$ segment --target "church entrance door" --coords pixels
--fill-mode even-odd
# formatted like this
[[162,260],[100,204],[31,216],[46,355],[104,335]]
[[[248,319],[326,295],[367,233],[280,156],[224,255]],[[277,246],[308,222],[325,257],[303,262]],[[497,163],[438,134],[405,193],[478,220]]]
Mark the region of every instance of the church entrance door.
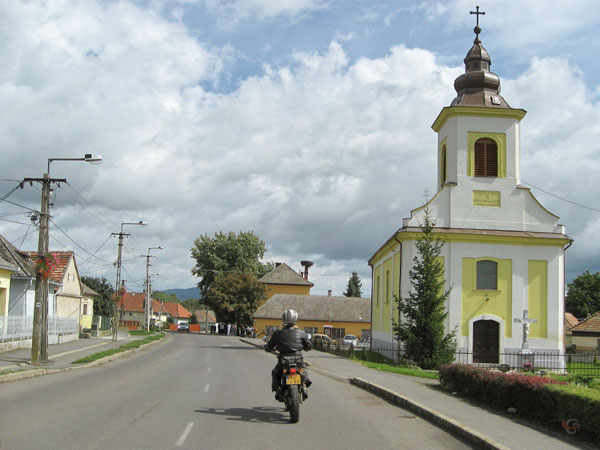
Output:
[[499,363],[499,323],[493,320],[480,320],[473,323],[473,363]]

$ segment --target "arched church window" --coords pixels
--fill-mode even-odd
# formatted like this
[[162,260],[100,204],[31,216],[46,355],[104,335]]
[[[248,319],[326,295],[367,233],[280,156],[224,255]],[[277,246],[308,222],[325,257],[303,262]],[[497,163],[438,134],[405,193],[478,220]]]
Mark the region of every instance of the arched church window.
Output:
[[497,177],[498,175],[498,151],[496,142],[488,138],[483,138],[476,141],[474,147],[474,176]]
[[446,181],[447,174],[446,169],[447,159],[446,155],[447,151],[446,150],[446,146],[444,145],[441,150],[441,156],[440,160],[441,168],[441,176],[440,176],[442,186]]
[[479,289],[497,290],[497,262],[490,260],[482,260],[477,262],[476,271],[476,288]]

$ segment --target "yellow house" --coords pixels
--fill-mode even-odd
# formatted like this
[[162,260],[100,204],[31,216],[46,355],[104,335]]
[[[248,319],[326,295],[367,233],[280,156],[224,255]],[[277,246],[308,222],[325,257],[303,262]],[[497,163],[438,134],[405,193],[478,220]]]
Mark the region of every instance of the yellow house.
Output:
[[276,267],[270,272],[258,280],[265,285],[267,290],[267,295],[262,304],[276,294],[310,295],[310,289],[315,285],[308,281],[308,274],[306,270],[303,277],[285,263],[276,263]]
[[282,312],[288,309],[295,309],[298,313],[298,327],[311,334],[325,334],[334,339],[342,338],[345,334],[353,334],[360,338],[370,336],[371,320],[371,299],[351,297],[298,295],[290,294],[275,294],[260,307],[254,315],[254,326],[257,332],[257,336],[270,335],[282,326]]

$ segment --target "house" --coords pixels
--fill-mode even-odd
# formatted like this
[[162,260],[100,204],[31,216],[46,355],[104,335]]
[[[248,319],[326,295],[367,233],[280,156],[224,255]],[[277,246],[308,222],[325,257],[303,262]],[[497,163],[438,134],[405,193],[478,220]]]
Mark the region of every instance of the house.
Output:
[[253,316],[255,328],[258,336],[265,334],[269,336],[276,330],[282,327],[282,313],[289,308],[298,311],[298,327],[311,334],[325,334],[334,339],[341,338],[346,334],[353,334],[359,337],[366,337],[370,335],[370,327],[371,316],[370,299],[364,298],[349,297],[288,294],[275,294],[260,307]]
[[[0,315],[15,317],[29,317],[33,320],[35,297],[36,266],[29,254],[16,248],[4,237],[0,235],[0,257],[1,261],[0,278]],[[55,309],[55,300],[54,291],[58,286],[57,282],[50,278],[48,299],[49,309],[49,316],[53,316]]]
[[455,80],[456,97],[449,106],[442,109],[432,126],[437,135],[437,183],[437,192],[426,204],[411,211],[411,215],[374,253],[368,262],[372,269],[372,338],[374,347],[394,347],[393,321],[399,318],[394,296],[408,297],[412,287],[409,275],[416,253],[416,246],[426,215],[434,222],[433,234],[444,242],[440,258],[444,266],[445,289],[451,289],[446,308],[445,332],[456,330],[458,350],[469,353],[472,362],[500,363],[504,352],[561,352],[564,348],[564,285],[565,251],[572,243],[558,217],[543,207],[520,179],[520,125],[527,111],[510,107],[500,94],[500,78],[490,71],[491,58],[479,39],[481,29],[477,27],[475,40],[465,59],[465,72]]
[[189,321],[191,314],[184,306],[178,303],[172,302],[164,302],[163,311],[165,311],[168,316],[172,317],[175,324],[179,320],[184,320]]
[[[91,317],[86,317],[82,324],[82,313],[85,308],[86,316],[93,315],[93,300],[84,295],[84,289],[80,277],[74,253],[73,251],[51,251],[54,260],[50,272],[50,279],[54,280],[57,284],[54,289],[55,298],[54,311],[54,316],[65,318],[74,318],[78,320],[80,330],[91,327]],[[32,252],[31,255],[38,255]]]
[[315,285],[308,281],[308,268],[313,264],[309,261],[303,261],[305,270],[301,275],[284,263],[277,263],[274,269],[258,280],[265,285],[267,290],[267,294],[265,299],[259,306],[263,304],[267,300],[276,294],[285,294],[310,295],[310,289]]
[[[120,325],[131,327],[145,327],[146,319],[146,293],[125,292],[122,297],[120,316]],[[152,306],[152,312],[159,313],[161,309],[161,303],[153,299],[151,304]],[[154,318],[154,315],[150,316]],[[158,316],[154,319],[158,319]]]
[[94,310],[94,298],[100,297],[100,294],[95,291],[85,284],[81,282],[82,286],[82,298],[80,315],[80,319],[81,329],[91,329],[93,320]]
[[600,312],[597,312],[577,324],[569,329],[571,336],[571,342],[576,348],[576,352],[587,352],[585,351],[596,352],[600,356]]

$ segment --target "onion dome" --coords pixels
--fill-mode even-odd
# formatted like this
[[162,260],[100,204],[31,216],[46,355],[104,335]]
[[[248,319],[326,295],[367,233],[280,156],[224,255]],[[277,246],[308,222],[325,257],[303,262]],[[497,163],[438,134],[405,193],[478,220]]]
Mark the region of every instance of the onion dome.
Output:
[[500,95],[500,80],[498,76],[490,71],[491,60],[487,51],[482,45],[479,35],[481,28],[477,25],[474,29],[476,36],[473,47],[469,51],[464,59],[465,67],[465,73],[459,76],[454,82],[454,86],[458,96],[452,101],[451,106],[467,106],[501,108],[511,108]]

